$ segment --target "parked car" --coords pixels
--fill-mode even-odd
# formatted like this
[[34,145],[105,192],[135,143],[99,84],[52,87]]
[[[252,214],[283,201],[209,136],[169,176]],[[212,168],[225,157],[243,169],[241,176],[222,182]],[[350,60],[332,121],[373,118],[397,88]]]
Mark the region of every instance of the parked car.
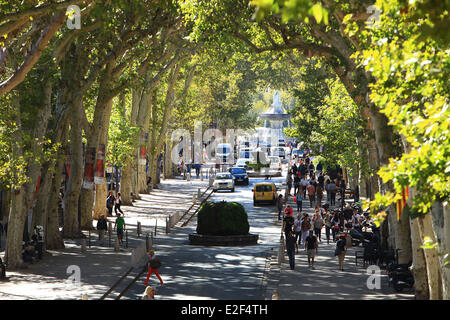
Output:
[[219,190],[229,190],[234,193],[235,188],[235,184],[234,179],[231,173],[217,173],[213,184],[213,191],[215,192]]
[[229,170],[234,179],[235,183],[235,184],[242,183],[246,185],[249,185],[249,178],[245,169],[241,167],[233,167],[229,169]]
[[280,157],[276,156],[269,156],[270,165],[270,169],[274,170],[278,170],[280,171],[282,170],[281,161]]
[[255,205],[260,203],[263,202],[269,203],[275,205],[277,200],[278,195],[277,194],[277,189],[274,183],[264,182],[262,183],[256,183],[254,187],[254,189],[252,189],[253,193],[253,204]]

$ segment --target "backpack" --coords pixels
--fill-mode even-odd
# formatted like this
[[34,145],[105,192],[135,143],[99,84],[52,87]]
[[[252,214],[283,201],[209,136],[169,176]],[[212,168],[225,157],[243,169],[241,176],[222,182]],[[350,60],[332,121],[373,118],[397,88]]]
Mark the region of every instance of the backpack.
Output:
[[161,265],[161,261],[157,258],[155,258],[151,260],[150,263],[150,267],[153,269],[158,269]]

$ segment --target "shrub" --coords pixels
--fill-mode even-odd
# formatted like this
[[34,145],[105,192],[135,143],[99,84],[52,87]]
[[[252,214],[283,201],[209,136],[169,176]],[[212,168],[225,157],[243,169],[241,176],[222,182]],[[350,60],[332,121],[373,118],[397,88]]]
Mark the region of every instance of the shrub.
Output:
[[204,235],[215,235],[219,236],[234,235],[246,235],[249,231],[248,217],[244,207],[240,204],[235,202],[227,202],[223,201],[217,203],[211,202],[207,202],[203,204],[198,214],[197,233]]

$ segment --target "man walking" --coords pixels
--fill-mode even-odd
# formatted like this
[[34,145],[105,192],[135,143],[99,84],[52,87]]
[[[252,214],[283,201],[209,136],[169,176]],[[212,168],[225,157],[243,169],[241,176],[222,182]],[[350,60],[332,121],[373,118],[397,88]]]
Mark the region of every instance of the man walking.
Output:
[[107,221],[104,216],[105,215],[101,215],[97,223],[97,228],[99,235],[99,239],[98,239],[102,244],[103,246],[104,242],[104,235],[107,229]]
[[117,229],[117,236],[121,244],[123,243],[123,233],[126,227],[125,222],[123,217],[121,217],[120,213],[117,214],[118,218],[117,216],[115,223],[116,222],[114,229],[118,228]]
[[287,236],[286,241],[286,248],[289,259],[290,269],[293,270],[295,269],[295,251],[296,243],[295,238],[292,232],[293,231],[290,231]]
[[305,242],[305,248],[307,252],[308,260],[308,264],[313,270],[314,268],[314,262],[315,254],[317,253],[318,249],[318,244],[316,236],[311,232],[310,232]]
[[282,215],[283,205],[283,196],[280,194],[277,200],[278,217],[278,220],[282,220],[281,213]]

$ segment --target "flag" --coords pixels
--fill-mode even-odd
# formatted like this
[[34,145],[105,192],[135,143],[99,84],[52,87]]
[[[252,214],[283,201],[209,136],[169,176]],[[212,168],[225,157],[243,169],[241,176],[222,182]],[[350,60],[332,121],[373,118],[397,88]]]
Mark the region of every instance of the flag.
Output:
[[406,205],[407,201],[409,197],[409,187],[407,186],[402,188],[402,195],[401,193],[402,198],[398,200],[397,201],[396,207],[397,215],[397,220],[399,220],[403,211],[403,210]]

